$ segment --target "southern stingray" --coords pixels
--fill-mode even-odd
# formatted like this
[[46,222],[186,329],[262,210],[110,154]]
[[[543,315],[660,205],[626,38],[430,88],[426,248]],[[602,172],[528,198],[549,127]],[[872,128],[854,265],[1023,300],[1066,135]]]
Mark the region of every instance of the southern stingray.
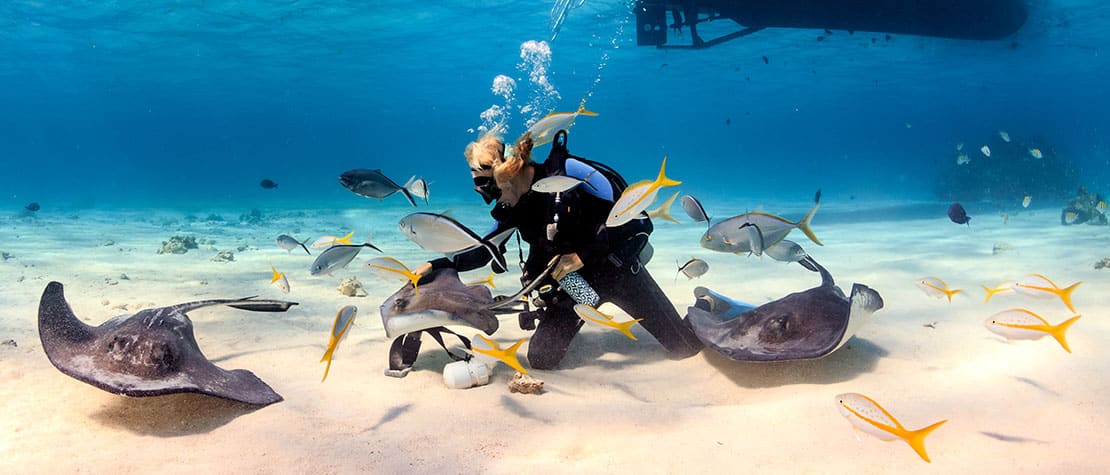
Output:
[[41,298],[38,319],[40,339],[50,362],[64,374],[112,393],[138,397],[193,392],[256,405],[266,405],[283,400],[272,388],[247,369],[225,370],[211,363],[200,350],[195,339],[192,322],[185,313],[202,307],[224,305],[249,311],[284,312],[297,303],[276,300],[230,299],[196,301],[166,307],[146,309],[132,315],[117,316],[95,327],[82,323],[65,300],[62,283],[49,282]]
[[850,299],[837,287],[828,271],[807,255],[798,263],[821,274],[821,285],[801,292],[797,292],[758,307],[743,304],[703,287],[695,288],[695,295],[700,302],[689,308],[688,319],[698,337],[708,346],[731,359],[741,361],[777,361],[820,358],[839,348],[884,304],[877,292],[862,284],[854,283]]
[[380,312],[387,337],[392,338],[426,329],[449,325],[467,326],[491,335],[499,328],[497,314],[520,312],[514,308],[520,302],[520,298],[533,290],[553,268],[557,261],[553,260],[542,274],[511,297],[494,297],[489,289],[483,285],[467,285],[462,283],[456,271],[451,268],[440,268],[431,270],[420,279],[418,293],[410,281],[380,305]]
[[532,291],[554,268],[559,259],[553,258],[544,272],[512,296],[493,296],[489,289],[482,285],[467,285],[462,283],[455,269],[447,267],[433,269],[420,278],[418,293],[412,282],[408,282],[381,304],[380,312],[387,337],[394,339],[390,349],[389,366],[385,371],[385,375],[399,378],[407,375],[419,354],[421,333],[426,332],[432,335],[453,360],[469,358],[452,354],[443,342],[441,332],[457,335],[467,349],[472,347],[469,339],[445,328],[449,325],[467,326],[491,335],[500,327],[497,314],[522,312],[515,306],[522,302],[522,297]]

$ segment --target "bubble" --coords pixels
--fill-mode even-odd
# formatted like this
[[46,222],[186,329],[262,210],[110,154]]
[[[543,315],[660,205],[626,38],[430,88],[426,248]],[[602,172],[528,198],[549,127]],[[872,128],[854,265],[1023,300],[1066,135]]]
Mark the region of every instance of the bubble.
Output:
[[507,103],[511,103],[515,93],[516,81],[510,77],[505,75],[499,75],[494,78],[491,90],[494,94],[500,96],[505,99]]
[[533,115],[525,120],[524,127],[529,127],[541,118],[543,114],[552,110],[561,97],[549,78],[549,71],[552,55],[550,45],[545,41],[528,40],[521,44],[520,51],[521,62],[517,66],[518,70],[527,75],[530,83],[530,97],[526,105]]

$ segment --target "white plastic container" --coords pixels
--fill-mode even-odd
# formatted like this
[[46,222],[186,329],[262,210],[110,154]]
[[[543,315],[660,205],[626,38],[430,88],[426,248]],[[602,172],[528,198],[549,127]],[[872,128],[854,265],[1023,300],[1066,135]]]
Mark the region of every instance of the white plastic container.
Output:
[[456,361],[445,365],[443,372],[444,382],[447,387],[453,389],[465,389],[476,386],[480,386],[488,384],[490,380],[491,370],[486,364],[473,358],[468,361]]

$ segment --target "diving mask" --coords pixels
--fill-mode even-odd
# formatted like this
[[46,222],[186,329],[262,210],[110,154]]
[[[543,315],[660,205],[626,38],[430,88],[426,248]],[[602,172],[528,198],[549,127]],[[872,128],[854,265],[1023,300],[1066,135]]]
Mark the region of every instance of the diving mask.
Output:
[[501,191],[494,179],[490,176],[476,176],[473,179],[475,185],[474,190],[479,193],[487,205],[497,200],[501,197]]

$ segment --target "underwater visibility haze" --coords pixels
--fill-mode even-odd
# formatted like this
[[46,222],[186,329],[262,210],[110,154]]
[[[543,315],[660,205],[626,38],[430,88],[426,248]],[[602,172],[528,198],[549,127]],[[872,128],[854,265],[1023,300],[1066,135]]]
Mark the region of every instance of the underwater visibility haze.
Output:
[[[155,6],[14,1],[0,5],[3,69],[0,73],[0,155],[8,166],[0,181],[9,205],[35,200],[53,207],[121,206],[131,208],[252,203],[258,206],[345,205],[353,200],[334,184],[336,175],[350,168],[380,168],[393,175],[425,174],[444,197],[468,190],[460,154],[491,105],[507,106],[505,98],[490,91],[496,75],[515,80],[507,136],[520,135],[525,120],[560,110],[574,110],[585,95],[587,108],[601,115],[581,121],[572,133],[572,152],[647,175],[662,156],[671,155],[671,168],[688,180],[750,196],[791,191],[805,196],[821,186],[830,194],[903,198],[933,198],[932,178],[956,161],[955,143],[986,144],[1001,130],[1073,160],[1085,176],[1107,182],[1106,97],[1097,93],[1110,68],[1099,54],[1107,36],[1106,9],[1100,1],[1031,1],[1028,22],[1015,34],[990,42],[876,33],[773,28],[701,51],[637,48],[633,8],[625,1],[571,1],[557,38],[551,40],[552,2],[496,1],[419,3],[383,0],[372,5],[302,1],[176,2]],[[546,41],[543,58],[522,60],[522,46],[529,41]],[[265,193],[254,185],[264,177],[280,184],[280,193]],[[538,66],[539,82],[528,78]]]

